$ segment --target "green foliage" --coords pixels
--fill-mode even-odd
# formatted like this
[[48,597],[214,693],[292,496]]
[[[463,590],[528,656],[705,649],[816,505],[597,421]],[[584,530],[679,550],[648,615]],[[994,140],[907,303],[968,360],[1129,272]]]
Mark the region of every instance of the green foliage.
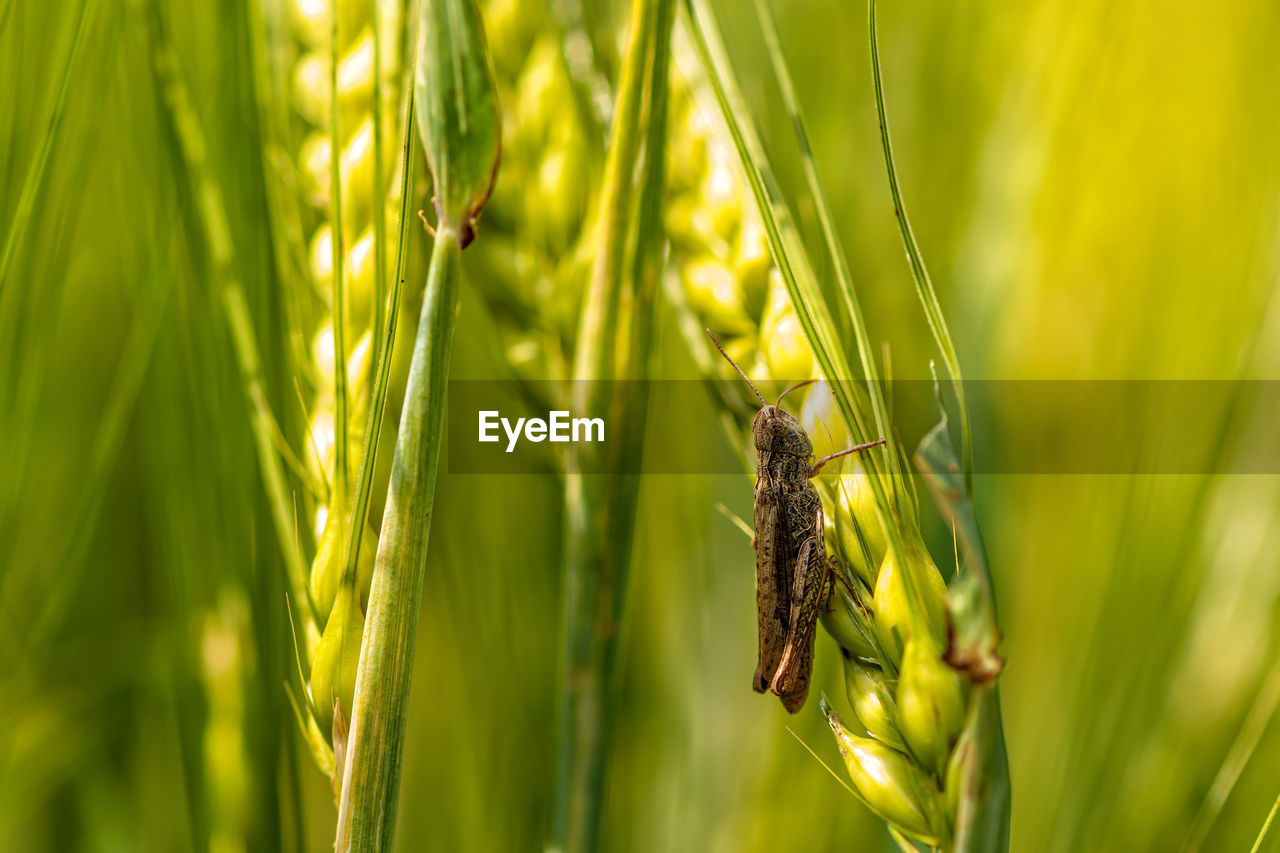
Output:
[[[55,4],[0,0],[0,246],[13,246],[0,287],[0,644],[0,848],[27,850],[208,850],[215,837],[249,849],[330,850],[335,817],[330,781],[314,766],[281,685],[295,677],[288,613],[303,611],[284,567],[312,553],[312,486],[286,459],[281,469],[284,514],[266,488],[234,330],[247,330],[258,349],[261,392],[290,448],[306,448],[310,337],[326,297],[307,291],[308,240],[321,212],[295,197],[311,178],[293,159],[301,139],[289,101],[292,32],[283,4]],[[1280,116],[1274,109],[1280,12],[1263,0],[1182,9],[1155,22],[1140,4],[882,4],[880,50],[900,186],[967,379],[1273,378],[1279,366],[1275,249]],[[1031,419],[1024,398],[969,399],[973,420],[974,496],[1009,656],[999,704],[1008,741],[1014,850],[1250,849],[1277,797],[1275,519],[1280,497],[1274,476],[1035,474],[1067,446],[1102,452],[1126,438],[1093,433],[1069,410]],[[747,515],[750,487],[731,477],[643,477],[619,652],[609,786],[603,796],[603,848],[626,850],[902,849],[787,732],[784,711],[748,690],[755,638],[748,540],[715,509]],[[404,746],[398,840],[461,851],[528,848],[549,817],[564,515],[560,476],[472,477],[440,468]],[[581,289],[578,237],[597,194],[624,17],[620,4],[483,3],[498,84],[541,96],[500,100],[522,115],[477,242],[465,252],[453,378],[510,378],[520,339],[572,339]],[[929,393],[915,421],[905,379],[929,386],[932,336],[921,314],[890,207],[860,5],[785,2],[772,7],[830,212],[879,358],[892,346],[893,413],[910,448],[937,422]],[[1274,420],[1257,385],[1167,430],[1156,386],[1116,401],[1121,421],[1184,458],[1241,465],[1274,436]],[[248,323],[230,325],[194,184],[154,71],[148,8],[157,10],[207,144],[207,171],[221,191]],[[749,116],[767,152],[791,152],[794,132],[749,4],[717,3]],[[691,468],[726,449],[715,404],[690,406],[672,459]],[[704,372],[687,350],[674,311],[655,317],[652,375],[683,380]],[[405,235],[403,340],[412,341],[428,244],[412,219]],[[846,685],[836,644],[819,639],[814,687],[841,705]],[[813,707],[792,721],[797,735],[843,775],[827,722]],[[777,184],[791,198],[806,191],[805,162],[774,155]],[[814,277],[829,304],[840,305],[837,265],[814,256]],[[795,205],[795,229],[822,241],[820,208]],[[924,531],[935,557],[952,553],[952,531],[940,523]],[[396,226],[388,226],[384,296],[395,281]],[[676,67],[696,66],[683,24],[677,21]],[[837,343],[853,362],[857,340],[836,321]],[[411,177],[410,205],[423,206],[432,193]],[[1030,460],[1032,471],[992,477],[1002,464]],[[497,321],[513,317],[537,333],[514,334]],[[541,168],[546,153],[583,169]],[[519,369],[548,375],[535,357]]]

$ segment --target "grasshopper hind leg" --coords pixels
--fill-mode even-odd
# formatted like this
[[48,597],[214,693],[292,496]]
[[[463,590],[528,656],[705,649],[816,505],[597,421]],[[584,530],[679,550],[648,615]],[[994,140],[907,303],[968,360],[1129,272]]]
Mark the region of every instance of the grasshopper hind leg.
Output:
[[756,592],[759,635],[758,660],[753,679],[753,690],[762,693],[769,691],[784,652],[789,625],[791,584],[787,561],[787,550],[781,545],[786,538],[786,519],[779,512],[779,499],[775,485],[766,479],[760,481],[757,486],[755,519],[757,531],[768,531],[756,536]]
[[804,704],[807,697],[812,667],[817,619],[833,573],[820,536],[814,536],[805,542],[801,549],[794,589],[792,593],[790,626],[786,645],[771,686],[790,713],[796,713]]
[[794,714],[799,712],[806,703],[809,690],[813,659],[813,645],[812,636],[800,653],[800,657],[797,663],[796,674],[789,692],[778,692],[782,704],[788,713]]

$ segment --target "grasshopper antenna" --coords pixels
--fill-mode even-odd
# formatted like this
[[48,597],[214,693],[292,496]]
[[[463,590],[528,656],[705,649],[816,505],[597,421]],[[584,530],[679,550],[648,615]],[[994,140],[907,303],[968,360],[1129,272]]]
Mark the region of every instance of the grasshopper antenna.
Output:
[[780,406],[782,399],[794,391],[812,384],[818,381],[817,379],[810,379],[796,384],[788,388],[780,394],[774,407]]
[[886,444],[886,439],[882,438],[881,439],[852,447],[826,456],[818,460],[814,465],[812,470],[815,475],[826,463],[838,458],[861,451],[880,445]]
[[705,330],[721,354],[731,365],[747,383],[763,405],[767,407],[768,403],[756,387],[737,364],[728,356],[723,347],[712,331],[709,328]]

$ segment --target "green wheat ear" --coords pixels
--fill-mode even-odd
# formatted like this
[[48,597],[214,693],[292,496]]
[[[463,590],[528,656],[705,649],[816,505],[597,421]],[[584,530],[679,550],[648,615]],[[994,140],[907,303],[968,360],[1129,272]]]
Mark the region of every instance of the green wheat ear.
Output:
[[[726,346],[758,350],[766,369],[805,362],[777,354],[781,340],[798,350],[808,349],[826,381],[809,392],[800,412],[802,425],[830,450],[864,440],[872,427],[891,439],[885,451],[848,460],[818,487],[827,504],[827,543],[846,572],[847,585],[837,584],[823,623],[842,648],[849,699],[867,737],[845,727],[837,714],[825,708],[858,796],[888,823],[892,835],[908,850],[907,838],[948,851],[996,851],[1008,848],[1009,800],[1008,772],[995,680],[1003,666],[986,559],[970,501],[969,426],[954,347],[904,211],[889,142],[873,25],[871,51],[886,168],[917,293],[949,374],[959,409],[961,453],[955,453],[941,401],[941,423],[922,440],[914,460],[942,516],[957,533],[964,569],[948,589],[920,534],[918,499],[908,477],[905,451],[898,445],[867,328],[810,149],[805,124],[768,5],[761,0],[755,6],[800,150],[807,184],[838,283],[831,305],[823,295],[763,147],[749,120],[708,3],[688,0],[694,45],[755,204],[782,286],[772,292],[784,296],[796,320],[793,330],[778,322],[772,293],[763,315],[740,310],[752,302],[750,276],[740,275],[709,298],[694,275],[676,295],[681,312],[698,315],[682,325],[733,317]],[[853,345],[846,345],[834,331],[842,325],[853,330]],[[682,256],[686,264],[701,264],[696,252]]]
[[[286,285],[281,292],[295,369],[294,383],[307,430],[301,449],[291,448],[281,429],[271,429],[272,446],[260,449],[264,470],[284,456],[305,488],[286,509],[294,528],[282,538],[291,585],[289,600],[298,680],[287,689],[305,744],[339,793],[353,700],[355,676],[378,538],[369,521],[373,500],[399,314],[413,199],[412,99],[402,71],[404,28],[399,2],[344,3],[263,5],[264,25],[253,29],[258,96],[279,276]],[[394,271],[387,270],[387,220],[399,227]],[[385,130],[403,126],[400,158],[384,148]],[[252,345],[247,305],[239,304],[232,313],[245,330],[236,339]],[[280,161],[290,148],[297,148],[293,165]],[[251,401],[265,396],[249,388]],[[388,161],[400,177],[392,181]]]

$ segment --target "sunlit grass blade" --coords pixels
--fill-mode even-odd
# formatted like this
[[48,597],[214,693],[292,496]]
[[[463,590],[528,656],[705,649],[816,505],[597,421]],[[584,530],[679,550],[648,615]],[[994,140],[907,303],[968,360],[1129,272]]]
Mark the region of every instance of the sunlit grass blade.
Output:
[[[0,579],[0,613],[7,617],[0,621],[0,629],[9,634],[4,642],[24,647],[25,655],[15,656],[11,663],[28,671],[38,669],[45,653],[47,641],[61,623],[89,555],[89,548],[109,485],[127,437],[128,424],[139,399],[161,329],[170,292],[170,282],[162,271],[168,255],[160,255],[137,300],[133,320],[103,409],[96,426],[76,501],[60,525],[69,534],[58,538],[55,552],[45,554],[47,562],[15,561]],[[46,592],[29,623],[25,619],[21,637],[8,632],[20,621],[8,609],[23,599],[16,592],[43,564],[60,566],[60,581]],[[13,557],[25,551],[21,537],[15,537]]]
[[1274,822],[1278,812],[1280,812],[1280,795],[1278,795],[1272,806],[1256,839],[1251,849],[1251,853],[1260,853],[1263,844]]
[[972,492],[972,448],[971,429],[959,361],[947,323],[910,224],[894,161],[885,106],[876,22],[876,1],[869,0],[868,11],[869,43],[877,114],[887,175],[901,239],[908,258],[919,299],[951,382],[952,390],[956,397],[961,430],[961,456],[966,490]]
[[[705,0],[685,0],[693,40],[757,205],[774,262],[781,275],[802,328],[855,442],[861,443],[881,437],[854,400],[849,384],[858,375],[849,366],[833,319],[818,286],[813,268],[793,224],[794,220],[778,186],[762,144],[749,122],[740,118],[750,115],[740,94],[712,12]],[[905,503],[904,486],[897,455],[887,447],[868,452],[861,457],[871,476],[867,480],[876,498],[877,509],[895,553],[902,551],[902,533],[896,519],[895,506]],[[892,474],[893,493],[886,491],[881,473]]]
[[[56,150],[68,112],[69,86],[71,79],[104,74],[111,66],[111,48],[118,38],[125,15],[110,8],[98,15],[97,0],[83,4],[80,17],[66,17],[71,44],[48,73],[59,71],[59,86],[48,125],[31,128],[39,143],[29,164],[11,160],[6,165],[6,189],[20,193],[5,225],[3,271],[0,275],[0,430],[7,455],[5,476],[0,478],[0,541],[15,542],[36,532],[15,527],[26,487],[39,472],[33,469],[31,449],[36,441],[37,413],[52,389],[48,381],[59,343],[55,338],[74,254],[65,248],[74,217],[68,215],[77,203],[55,193],[59,186],[81,187],[92,170],[89,158],[69,158],[56,173],[58,180],[46,188],[50,156]],[[21,48],[4,68],[17,76],[21,70]],[[39,242],[27,240],[32,217],[40,219]],[[25,126],[21,113],[6,117],[15,131]],[[84,133],[87,123],[81,115],[70,132]],[[54,251],[28,251],[27,244],[59,247]],[[99,40],[83,41],[96,22]],[[7,142],[10,158],[16,150]]]
[[0,255],[0,297],[9,283],[10,269],[17,251],[25,237],[35,203],[43,185],[50,159],[55,149],[66,110],[66,104],[88,31],[98,4],[98,0],[84,0],[79,9],[79,16],[74,38],[63,68],[56,97],[39,150],[24,180],[21,194]]
[[[822,185],[795,85],[781,48],[776,22],[767,0],[753,0],[765,39],[766,47],[798,145],[807,186],[813,201],[827,251],[831,258],[844,311],[853,331],[862,368],[865,374],[869,400],[874,416],[878,434],[886,438],[886,453],[895,458],[899,458],[898,439],[892,428],[891,413],[879,372],[874,348],[859,301],[845,251],[836,231],[829,201]],[[909,502],[902,502],[901,506],[910,506]]]
[[1192,823],[1190,833],[1183,849],[1189,853],[1200,850],[1212,827],[1249,761],[1255,752],[1280,703],[1280,659],[1273,665],[1257,694]]
[[237,272],[229,219],[222,192],[209,164],[206,136],[179,73],[176,56],[161,27],[159,13],[153,4],[149,12],[154,66],[165,113],[178,144],[197,203],[199,223],[212,260],[212,272],[231,334],[244,391],[251,415],[251,423],[264,485],[292,596],[304,620],[314,620],[315,616],[301,560],[292,545],[294,534],[291,491],[282,461],[274,446],[274,436],[279,432],[271,413],[263,385],[261,361],[242,281]]

